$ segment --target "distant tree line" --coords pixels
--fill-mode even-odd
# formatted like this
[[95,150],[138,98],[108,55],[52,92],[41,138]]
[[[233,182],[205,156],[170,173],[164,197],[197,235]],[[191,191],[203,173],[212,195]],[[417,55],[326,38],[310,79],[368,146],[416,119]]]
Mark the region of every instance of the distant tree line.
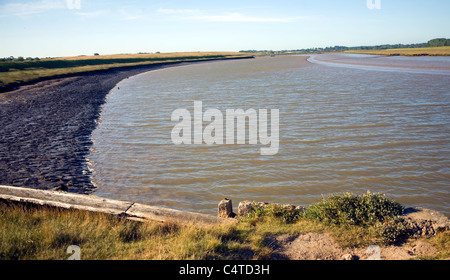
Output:
[[446,46],[450,46],[450,39],[441,38],[437,38],[429,41],[427,43],[409,44],[387,44],[372,46],[359,46],[355,47],[339,46],[333,46],[322,48],[312,48],[292,50],[273,51],[271,50],[242,50],[239,52],[250,53],[268,53],[273,54],[290,52],[301,53],[329,52],[339,52],[357,50],[380,50],[387,49],[410,48],[437,47]]
[[13,56],[8,57],[0,58],[0,61],[6,62],[7,61],[27,61],[40,60],[40,58],[38,57],[33,58],[31,57],[23,58],[25,57],[20,56],[16,58]]
[[430,40],[428,43],[428,47],[437,47],[446,46],[450,46],[450,39],[441,38],[437,38],[437,39]]
[[[9,56],[9,57],[0,58],[0,61],[7,62],[11,62],[34,61],[38,61],[42,58],[36,57],[27,57],[25,58],[21,56],[17,57],[17,58],[13,56]],[[99,53],[94,53],[94,56],[99,56]],[[44,59],[52,59],[51,57],[47,57]],[[86,56],[84,55],[79,55],[82,56]]]

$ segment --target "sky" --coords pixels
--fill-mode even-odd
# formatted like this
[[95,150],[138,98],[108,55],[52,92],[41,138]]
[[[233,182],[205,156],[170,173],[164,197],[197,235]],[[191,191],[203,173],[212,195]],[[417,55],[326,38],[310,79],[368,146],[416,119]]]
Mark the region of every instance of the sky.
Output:
[[110,0],[0,0],[0,57],[48,57],[107,54],[150,52],[217,51],[262,50],[287,50],[341,45],[346,46],[422,43],[435,38],[450,38],[450,0],[276,0],[240,1],[186,0],[143,1],[131,0],[124,1]]

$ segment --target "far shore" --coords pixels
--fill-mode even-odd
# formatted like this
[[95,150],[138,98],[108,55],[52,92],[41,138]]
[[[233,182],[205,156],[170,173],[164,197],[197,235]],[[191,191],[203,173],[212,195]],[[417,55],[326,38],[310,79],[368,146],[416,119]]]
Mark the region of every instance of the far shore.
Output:
[[450,46],[445,46],[443,47],[437,47],[415,48],[403,48],[395,49],[373,50],[363,50],[345,51],[345,53],[366,54],[378,55],[391,56],[450,56]]
[[149,66],[158,66],[190,62],[195,62],[217,60],[254,58],[252,55],[230,52],[183,52],[181,53],[132,54],[104,55],[67,57],[25,60],[17,61],[18,60],[0,62],[0,93],[12,90],[20,86],[37,83],[41,81],[59,78],[70,77],[78,75],[89,75],[116,70],[131,70]]
[[[393,64],[386,60],[385,63],[380,63],[378,60],[377,63],[370,63],[371,60],[367,59],[363,62],[356,60],[352,61],[351,58],[347,58],[347,60],[338,59],[332,58],[334,59],[325,59],[322,57],[316,61],[339,65],[360,66],[367,66],[374,67],[387,68],[396,69],[394,68],[403,69],[418,69],[423,70],[450,71],[450,66],[446,67],[428,66],[420,65],[416,65],[412,66],[404,64],[403,65],[399,62],[393,65]],[[334,54],[333,52],[329,54],[324,54],[324,56],[328,55],[329,56],[337,55],[338,53]],[[370,55],[376,55],[372,54],[366,53]],[[356,53],[359,54],[364,54],[362,53]]]

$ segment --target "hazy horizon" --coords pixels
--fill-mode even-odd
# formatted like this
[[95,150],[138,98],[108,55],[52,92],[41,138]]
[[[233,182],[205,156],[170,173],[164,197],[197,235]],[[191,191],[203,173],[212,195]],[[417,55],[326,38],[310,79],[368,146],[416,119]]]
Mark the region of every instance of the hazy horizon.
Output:
[[262,50],[286,50],[334,46],[365,46],[387,44],[402,44],[423,43],[435,38],[450,37],[450,23],[446,14],[450,8],[450,2],[439,0],[424,1],[380,0],[380,7],[370,8],[366,0],[333,1],[329,0],[281,1],[231,1],[216,3],[212,1],[197,0],[193,1],[135,1],[47,0],[17,1],[0,1],[0,24],[3,35],[0,56],[47,57],[89,55],[94,53],[109,54],[149,52],[234,51],[253,49]]

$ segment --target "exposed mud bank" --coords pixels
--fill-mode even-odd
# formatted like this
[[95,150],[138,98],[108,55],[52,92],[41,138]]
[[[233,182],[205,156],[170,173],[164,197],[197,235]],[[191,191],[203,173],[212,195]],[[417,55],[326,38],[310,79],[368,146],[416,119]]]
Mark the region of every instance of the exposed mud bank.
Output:
[[89,193],[93,191],[94,187],[91,182],[86,160],[91,144],[90,135],[96,127],[96,123],[106,96],[120,81],[134,75],[155,69],[186,64],[182,62],[129,68],[115,69],[81,74],[42,81],[32,85],[27,85],[15,90],[0,94],[0,185],[8,185],[38,189],[52,189],[60,186],[70,192],[81,193]]

